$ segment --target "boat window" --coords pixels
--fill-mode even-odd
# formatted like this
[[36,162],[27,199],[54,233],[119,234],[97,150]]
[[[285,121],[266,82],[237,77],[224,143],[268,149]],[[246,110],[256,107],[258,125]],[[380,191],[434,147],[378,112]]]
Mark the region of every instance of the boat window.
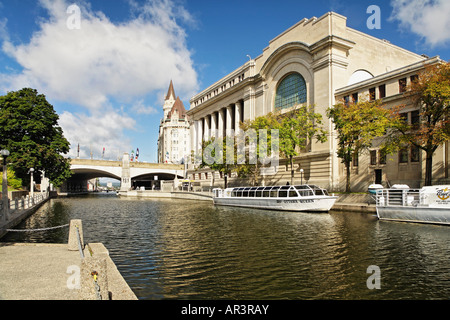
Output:
[[298,192],[300,196],[304,197],[308,196],[312,196],[313,194],[312,190],[308,190],[310,189],[306,190],[299,190]]
[[262,197],[262,192],[264,191],[259,190],[257,191],[256,192],[256,197]]
[[255,191],[253,187],[249,192],[249,197],[255,197],[255,195],[256,189]]
[[266,188],[265,188],[263,192],[263,197],[269,197],[270,193],[270,190]]
[[298,190],[306,189],[310,189],[311,188],[307,185],[298,185],[294,187]]
[[277,197],[278,189],[281,187],[277,186],[279,187],[272,187],[272,188],[270,192],[270,197]]
[[280,189],[279,193],[278,194],[279,197],[287,197],[288,193],[288,191],[284,189]]
[[234,189],[231,193],[231,197],[236,197],[237,191],[235,190]]
[[289,197],[298,197],[297,191],[293,188],[292,187],[289,191]]
[[249,191],[244,190],[242,194],[242,197],[248,197]]
[[324,195],[324,194],[321,188],[320,188],[316,186],[312,186],[313,190],[314,190],[314,194],[317,195]]
[[262,190],[266,187],[258,187],[257,190]]
[[288,185],[284,185],[286,186],[281,186],[281,189],[288,189],[291,187]]

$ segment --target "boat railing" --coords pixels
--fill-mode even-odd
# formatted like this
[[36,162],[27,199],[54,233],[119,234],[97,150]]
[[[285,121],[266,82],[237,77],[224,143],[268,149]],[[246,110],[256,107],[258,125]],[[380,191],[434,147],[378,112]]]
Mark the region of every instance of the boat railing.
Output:
[[416,206],[421,203],[420,194],[419,190],[413,189],[382,189],[377,191],[375,196],[376,206]]

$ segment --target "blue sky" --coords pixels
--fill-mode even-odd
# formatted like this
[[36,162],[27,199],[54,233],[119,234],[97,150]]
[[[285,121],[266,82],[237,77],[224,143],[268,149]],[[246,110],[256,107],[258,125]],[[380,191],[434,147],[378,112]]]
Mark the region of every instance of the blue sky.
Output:
[[[159,122],[162,116],[163,98],[172,79],[177,93],[188,110],[190,97],[207,87],[246,62],[248,54],[253,58],[259,55],[272,39],[302,19],[321,16],[328,11],[334,11],[347,17],[348,26],[417,53],[432,56],[439,55],[443,60],[450,61],[450,0],[418,0],[366,1],[318,0],[314,1],[290,0],[267,1],[263,0],[90,0],[74,1],[56,0],[0,0],[0,94],[30,86],[44,94],[60,116],[60,124],[72,147],[69,156],[75,157],[78,143],[83,158],[89,157],[91,149],[94,158],[101,158],[103,147],[105,151],[104,158],[113,160],[126,151],[140,149],[140,161],[155,162]],[[377,5],[381,10],[381,29],[368,29],[366,22],[370,15],[366,11],[370,5]],[[74,22],[75,12],[67,9],[74,3],[80,10],[79,28]]]

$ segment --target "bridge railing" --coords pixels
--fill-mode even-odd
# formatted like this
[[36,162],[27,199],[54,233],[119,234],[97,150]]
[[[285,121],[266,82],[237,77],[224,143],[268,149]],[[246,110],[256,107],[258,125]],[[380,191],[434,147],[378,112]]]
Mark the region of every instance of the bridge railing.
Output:
[[18,210],[25,210],[30,208],[36,205],[45,200],[49,197],[49,193],[47,192],[37,192],[39,193],[35,193],[32,197],[31,195],[23,196],[21,198],[17,198],[14,200],[9,200],[9,209],[11,213]]

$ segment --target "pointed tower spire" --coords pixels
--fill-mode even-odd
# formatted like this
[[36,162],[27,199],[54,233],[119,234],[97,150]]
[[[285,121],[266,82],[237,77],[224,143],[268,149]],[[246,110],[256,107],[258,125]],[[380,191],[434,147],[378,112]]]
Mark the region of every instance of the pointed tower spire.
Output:
[[173,87],[173,83],[171,79],[169,87],[165,100],[175,100],[176,98],[175,92]]

